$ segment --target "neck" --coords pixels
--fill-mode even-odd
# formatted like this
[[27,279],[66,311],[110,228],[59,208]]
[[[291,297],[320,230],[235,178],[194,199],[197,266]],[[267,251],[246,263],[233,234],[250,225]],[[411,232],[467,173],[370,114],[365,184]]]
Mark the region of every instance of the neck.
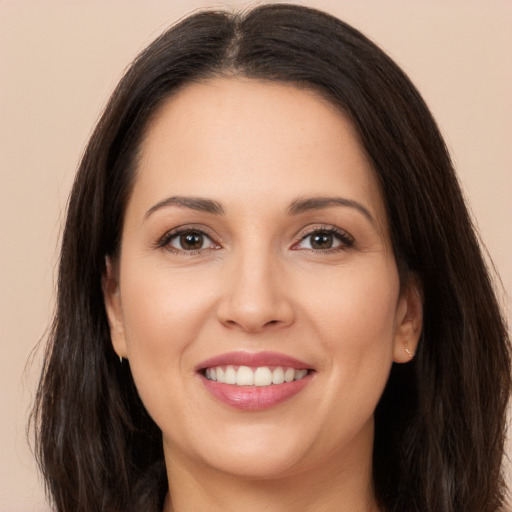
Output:
[[170,491],[167,497],[164,512],[187,512],[195,510],[208,510],[212,512],[233,512],[241,510],[248,512],[271,510],[275,512],[294,512],[298,510],[306,512],[378,512],[373,490],[371,474],[372,462],[371,448],[364,453],[359,452],[358,458],[346,457],[342,454],[335,458],[336,464],[331,463],[321,464],[300,473],[290,474],[270,480],[242,478],[207,467],[202,467],[174,457],[167,464]]

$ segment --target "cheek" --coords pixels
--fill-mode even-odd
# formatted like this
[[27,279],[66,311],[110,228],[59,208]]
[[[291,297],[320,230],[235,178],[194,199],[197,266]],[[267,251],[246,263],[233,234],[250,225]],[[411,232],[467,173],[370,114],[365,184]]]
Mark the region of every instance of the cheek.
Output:
[[393,266],[383,268],[378,266],[362,269],[361,273],[355,271],[343,274],[343,279],[334,280],[328,288],[329,293],[317,294],[315,302],[310,304],[309,308],[321,343],[321,349],[327,356],[324,370],[329,379],[325,404],[330,403],[336,413],[333,417],[353,416],[356,424],[363,421],[372,414],[386,383],[393,360],[396,306],[399,292],[399,281]]
[[131,371],[140,394],[149,411],[152,409],[151,403],[163,389],[172,389],[182,385],[179,378],[183,371],[190,371],[190,360],[188,356],[195,341],[201,336],[200,332],[208,322],[211,300],[208,293],[198,293],[197,285],[191,286],[186,273],[173,273],[161,268],[146,268],[139,263],[135,272],[127,263],[121,278],[121,298],[126,342]]
[[198,283],[185,272],[172,272],[162,266],[156,266],[138,264],[131,267],[127,264],[121,277],[121,297],[124,322],[129,350],[136,350],[140,347],[145,349],[150,349],[178,347],[180,343],[185,343],[201,325],[200,319],[204,316],[208,307],[209,295],[206,286],[202,291],[198,289]]
[[356,353],[362,353],[368,349],[377,350],[390,347],[394,332],[396,309],[399,291],[399,280],[393,265],[369,265],[360,269],[353,269],[349,272],[341,272],[336,276],[331,276],[323,285],[319,283],[312,289],[317,291],[311,295],[305,308],[315,320],[315,326],[324,333],[323,338],[334,352],[351,349]]

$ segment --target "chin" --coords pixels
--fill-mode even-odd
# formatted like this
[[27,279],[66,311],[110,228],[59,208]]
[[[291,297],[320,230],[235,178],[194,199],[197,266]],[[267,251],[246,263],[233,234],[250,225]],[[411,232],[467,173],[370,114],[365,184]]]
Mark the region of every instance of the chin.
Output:
[[332,468],[338,465],[341,460],[347,461],[370,457],[373,445],[374,421],[372,416],[365,421],[348,426],[340,431],[336,428],[325,431],[317,428],[300,428],[300,422],[305,427],[314,427],[315,423],[308,423],[307,418],[302,417],[294,426],[286,425],[256,425],[233,428],[226,432],[222,439],[209,437],[205,446],[196,446],[202,459],[212,470],[247,480],[278,480],[312,471],[321,472],[328,467]]
[[222,459],[216,460],[214,465],[212,465],[212,469],[225,473],[238,478],[249,480],[275,480],[284,478],[300,471],[302,457],[297,452],[293,453],[261,451],[263,450],[254,450],[254,453],[238,453],[231,455],[224,454]]
[[194,447],[189,445],[192,453],[184,455],[191,460],[201,460],[203,467],[207,467],[211,471],[250,480],[260,480],[277,479],[285,477],[299,471],[310,450],[310,443],[306,442],[307,435],[298,431],[291,437],[288,427],[285,432],[274,427],[253,425],[250,429],[246,427],[225,431],[223,437],[211,436],[203,436],[200,443],[194,443]]

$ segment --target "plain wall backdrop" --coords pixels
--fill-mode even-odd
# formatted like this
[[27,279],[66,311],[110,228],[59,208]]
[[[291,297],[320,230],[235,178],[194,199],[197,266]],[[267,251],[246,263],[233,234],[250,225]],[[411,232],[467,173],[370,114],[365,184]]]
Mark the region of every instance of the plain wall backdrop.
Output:
[[[26,422],[40,367],[41,351],[35,352],[31,365],[26,363],[50,321],[53,302],[58,245],[68,192],[83,148],[105,102],[127,65],[152,39],[179,18],[200,7],[239,8],[252,4],[243,1],[219,2],[194,0],[154,1],[0,0],[0,419],[0,512],[45,511],[44,494],[26,438]],[[477,226],[503,281],[504,289],[512,293],[512,168],[512,2],[508,0],[359,0],[310,0],[301,3],[326,10],[352,24],[375,41],[404,68],[429,104],[447,141]],[[510,303],[504,290],[500,294],[510,320]]]

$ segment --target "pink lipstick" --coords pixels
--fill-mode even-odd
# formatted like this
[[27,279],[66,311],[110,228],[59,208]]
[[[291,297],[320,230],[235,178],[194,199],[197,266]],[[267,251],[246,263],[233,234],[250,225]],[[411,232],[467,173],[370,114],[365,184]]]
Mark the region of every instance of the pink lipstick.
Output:
[[273,352],[265,352],[253,353],[238,351],[216,356],[200,363],[196,368],[198,374],[206,388],[214,397],[232,407],[248,411],[254,411],[266,409],[279,404],[295,396],[311,382],[314,370],[309,364],[289,356]]

